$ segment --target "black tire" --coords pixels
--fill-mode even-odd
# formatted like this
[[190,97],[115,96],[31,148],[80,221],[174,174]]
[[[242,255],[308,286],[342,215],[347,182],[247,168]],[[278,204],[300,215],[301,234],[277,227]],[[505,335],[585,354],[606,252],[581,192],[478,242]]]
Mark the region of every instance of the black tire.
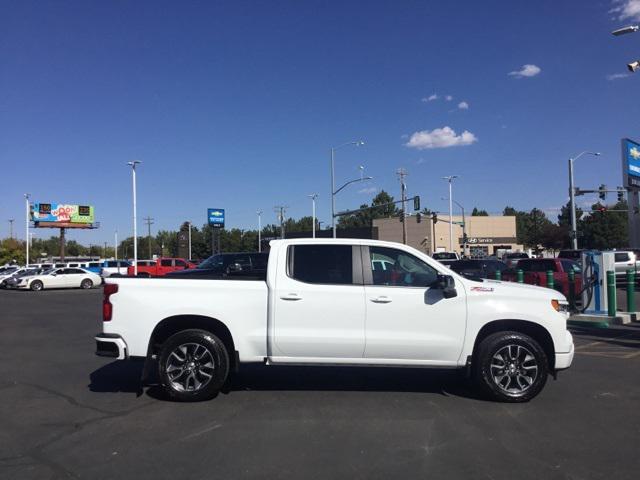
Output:
[[531,337],[523,333],[512,331],[493,333],[481,341],[474,356],[473,376],[477,387],[489,398],[497,401],[513,403],[526,402],[538,395],[545,385],[548,375],[548,359],[542,347]]
[[195,329],[189,329],[175,334],[165,341],[161,349],[158,367],[160,379],[163,389],[169,398],[176,401],[191,402],[208,400],[213,398],[217,395],[227,379],[229,372],[229,353],[223,342],[213,334],[205,330]]
[[89,279],[82,279],[80,287],[83,289],[91,289],[93,286],[93,281]]
[[44,284],[43,286],[43,282],[39,280],[34,280],[30,285],[30,289],[33,291],[39,291],[43,290]]

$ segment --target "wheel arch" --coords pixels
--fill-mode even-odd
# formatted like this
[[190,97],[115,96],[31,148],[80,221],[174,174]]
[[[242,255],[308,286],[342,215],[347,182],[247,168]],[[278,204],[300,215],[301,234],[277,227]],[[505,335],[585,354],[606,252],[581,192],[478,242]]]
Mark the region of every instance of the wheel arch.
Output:
[[480,343],[487,337],[494,333],[506,331],[514,331],[528,335],[538,342],[543,349],[547,357],[550,371],[554,372],[555,366],[555,347],[550,333],[544,326],[527,320],[509,319],[501,319],[489,322],[482,327],[476,336],[472,353],[474,360],[478,351]]
[[176,315],[164,319],[156,325],[150,337],[147,354],[147,359],[158,354],[163,343],[170,337],[178,332],[190,329],[200,329],[208,331],[215,335],[223,342],[229,353],[229,359],[231,363],[230,368],[238,368],[238,356],[232,334],[228,328],[224,323],[217,319],[210,317],[198,315]]

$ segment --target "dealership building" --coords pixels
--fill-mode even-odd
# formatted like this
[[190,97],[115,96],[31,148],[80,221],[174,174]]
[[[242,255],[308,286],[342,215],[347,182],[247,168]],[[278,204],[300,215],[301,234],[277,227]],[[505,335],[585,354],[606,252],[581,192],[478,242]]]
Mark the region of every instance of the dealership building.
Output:
[[[516,226],[516,216],[466,216],[463,232],[463,220],[460,216],[451,217],[453,236],[453,250],[461,255],[465,253],[463,233],[467,234],[466,255],[473,257],[479,257],[496,254],[500,251],[523,251],[523,246],[517,243]],[[450,250],[450,219],[448,215],[438,214],[438,221],[434,223],[430,216],[422,216],[420,223],[415,215],[406,219],[407,235],[407,244],[428,254],[435,252]],[[397,217],[373,220],[373,227],[374,235],[380,240],[402,242],[402,223]]]

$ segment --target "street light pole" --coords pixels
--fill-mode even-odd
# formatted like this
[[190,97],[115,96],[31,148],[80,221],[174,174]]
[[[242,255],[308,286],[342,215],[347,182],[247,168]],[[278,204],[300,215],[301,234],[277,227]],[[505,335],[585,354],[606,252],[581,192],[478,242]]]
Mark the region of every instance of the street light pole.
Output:
[[189,257],[189,261],[191,261],[192,257],[192,248],[191,233],[191,229],[192,225],[190,221],[188,223],[189,228],[188,235],[188,247]]
[[587,154],[595,156],[600,156],[600,152],[594,152],[584,151],[576,156],[568,159],[569,173],[569,184],[570,206],[571,228],[571,232],[570,232],[572,247],[574,250],[578,250],[577,231],[577,223],[576,212],[575,197],[574,174],[574,161],[581,157],[583,155]]
[[453,253],[453,230],[452,217],[453,209],[452,186],[452,182],[454,178],[459,178],[456,174],[451,176],[446,176],[441,178],[448,181],[449,185],[449,247],[449,251]]
[[258,219],[258,251],[260,254],[262,250],[261,247],[261,216],[263,212],[262,210],[259,210],[255,213],[257,213]]
[[316,199],[319,195],[315,193],[313,194],[307,195],[311,198],[312,202],[312,238],[316,238]]
[[29,255],[30,251],[29,246],[30,248],[29,241],[29,224],[30,202],[29,204],[30,193],[24,194],[26,211],[25,212],[25,220],[26,238],[25,242],[26,246],[26,260],[25,267],[28,267],[29,263]]
[[364,141],[352,141],[343,144],[336,147],[331,147],[331,159],[330,163],[331,175],[331,218],[333,234],[333,238],[336,238],[336,234],[335,209],[335,194],[337,193],[335,189],[335,151],[345,146],[351,145],[360,146],[364,145]]
[[116,262],[118,259],[118,231],[116,228],[114,235],[114,255]]
[[134,276],[137,276],[138,271],[138,267],[137,260],[138,262],[137,249],[137,209],[136,186],[136,165],[142,163],[141,161],[136,160],[126,163],[132,167],[132,178],[133,210],[133,239],[134,261]]

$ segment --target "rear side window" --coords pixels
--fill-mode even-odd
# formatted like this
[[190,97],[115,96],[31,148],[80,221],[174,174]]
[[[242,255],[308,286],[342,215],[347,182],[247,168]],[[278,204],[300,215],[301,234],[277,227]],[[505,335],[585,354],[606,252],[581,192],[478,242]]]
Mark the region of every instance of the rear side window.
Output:
[[289,250],[289,275],[293,278],[302,282],[316,284],[353,284],[353,270],[352,247],[348,245],[294,245]]
[[175,260],[175,266],[186,267],[186,263],[182,260]]
[[617,262],[625,262],[629,261],[629,254],[625,252],[621,253],[615,253],[615,257],[614,261]]

